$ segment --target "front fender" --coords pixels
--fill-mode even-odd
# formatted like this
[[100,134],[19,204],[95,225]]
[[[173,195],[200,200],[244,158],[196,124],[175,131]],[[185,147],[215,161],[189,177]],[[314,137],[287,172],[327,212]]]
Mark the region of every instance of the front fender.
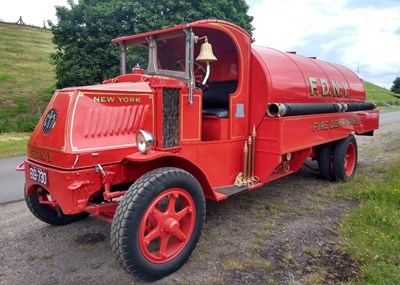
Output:
[[142,162],[151,161],[159,158],[166,157],[179,157],[177,154],[169,152],[159,151],[152,151],[146,154],[142,154],[141,152],[137,152],[133,154],[126,156],[125,159],[129,161],[136,162]]
[[163,164],[163,166],[172,166],[177,167],[186,171],[190,173],[198,180],[202,187],[206,198],[216,201],[226,199],[226,195],[215,192],[211,187],[209,182],[205,174],[199,166],[188,160],[183,157],[177,153],[168,152],[162,151],[152,151],[146,154],[143,154],[139,152],[126,156],[125,159],[126,162],[142,163],[147,162],[152,162],[157,169],[157,160],[164,158],[167,158],[169,162],[168,165]]

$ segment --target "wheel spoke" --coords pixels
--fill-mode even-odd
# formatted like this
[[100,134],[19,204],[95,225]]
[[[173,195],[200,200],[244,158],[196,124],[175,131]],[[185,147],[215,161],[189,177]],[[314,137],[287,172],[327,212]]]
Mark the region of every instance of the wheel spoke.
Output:
[[171,214],[175,213],[175,208],[176,200],[178,196],[178,195],[175,194],[171,194],[169,200],[166,212],[169,214]]
[[160,231],[159,227],[154,228],[150,233],[149,233],[144,237],[144,241],[148,244],[153,240],[158,237],[160,236]]
[[162,257],[166,257],[166,251],[169,239],[169,235],[167,236],[161,236],[160,240],[159,249],[159,256]]
[[184,217],[187,215],[191,213],[189,205],[188,207],[186,207],[180,211],[176,213],[175,218],[178,222]]
[[173,235],[175,236],[182,242],[186,240],[187,238],[187,237],[180,229]]
[[141,253],[145,259],[155,264],[167,264],[179,256],[186,253],[185,249],[190,246],[188,243],[195,232],[196,226],[196,204],[192,196],[193,189],[188,190],[177,187],[172,187],[162,191],[155,197],[149,198],[147,202],[149,203],[146,210],[141,217],[138,239],[139,248]]
[[163,214],[161,211],[154,207],[151,212],[151,217],[152,217],[159,223],[164,219]]

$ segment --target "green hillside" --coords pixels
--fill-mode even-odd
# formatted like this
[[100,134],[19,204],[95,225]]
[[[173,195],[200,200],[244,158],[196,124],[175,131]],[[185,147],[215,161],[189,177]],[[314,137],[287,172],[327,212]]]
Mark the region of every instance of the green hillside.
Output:
[[54,46],[51,41],[52,35],[50,30],[40,28],[4,23],[0,23],[0,132],[17,131],[29,131],[36,123],[39,116],[44,110],[50,97],[53,92],[55,83],[54,72],[51,62],[50,54],[54,51]]
[[368,82],[364,82],[365,90],[366,88],[367,97],[367,101],[376,103],[379,106],[384,106],[385,102],[386,104],[395,105],[400,105],[400,95],[389,91],[389,90],[379,87],[373,84]]

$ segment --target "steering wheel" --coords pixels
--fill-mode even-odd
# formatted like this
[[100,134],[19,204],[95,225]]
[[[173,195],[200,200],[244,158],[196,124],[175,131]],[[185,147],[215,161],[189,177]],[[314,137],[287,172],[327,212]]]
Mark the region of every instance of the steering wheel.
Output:
[[[196,87],[200,88],[203,91],[207,89],[208,87],[208,81],[204,84],[202,84],[202,82],[205,77],[207,73],[206,69],[200,64],[196,62],[194,62],[194,75],[195,79]],[[174,70],[177,71],[185,71],[185,59],[180,59],[174,63]]]

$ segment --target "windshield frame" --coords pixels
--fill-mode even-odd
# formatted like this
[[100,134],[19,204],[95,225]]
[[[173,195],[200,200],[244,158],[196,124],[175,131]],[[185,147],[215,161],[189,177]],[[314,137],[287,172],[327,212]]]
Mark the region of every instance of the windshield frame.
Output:
[[[193,69],[194,67],[194,52],[195,36],[191,28],[184,28],[184,29],[142,37],[124,41],[120,41],[121,57],[120,59],[121,75],[127,74],[127,47],[138,45],[141,46],[147,46],[149,51],[148,54],[148,64],[147,69],[144,70],[144,74],[149,75],[158,75],[171,77],[182,81],[188,85],[189,92],[189,103],[193,104],[193,90],[195,87],[195,82]],[[160,68],[157,63],[158,58],[157,41],[176,38],[176,37],[185,36],[185,70],[183,71],[169,70]]]
[[[121,57],[121,75],[127,74],[127,47],[138,45],[141,46],[147,46],[148,50],[148,64],[147,69],[144,69],[146,75],[161,75],[176,78],[183,81],[187,84],[189,84],[192,77],[194,61],[194,40],[195,36],[190,28],[162,34],[158,34],[136,39],[129,41],[120,41]],[[157,64],[158,58],[158,54],[157,43],[158,41],[174,39],[174,38],[185,36],[185,48],[184,46],[185,54],[185,70],[183,71],[164,69]]]

